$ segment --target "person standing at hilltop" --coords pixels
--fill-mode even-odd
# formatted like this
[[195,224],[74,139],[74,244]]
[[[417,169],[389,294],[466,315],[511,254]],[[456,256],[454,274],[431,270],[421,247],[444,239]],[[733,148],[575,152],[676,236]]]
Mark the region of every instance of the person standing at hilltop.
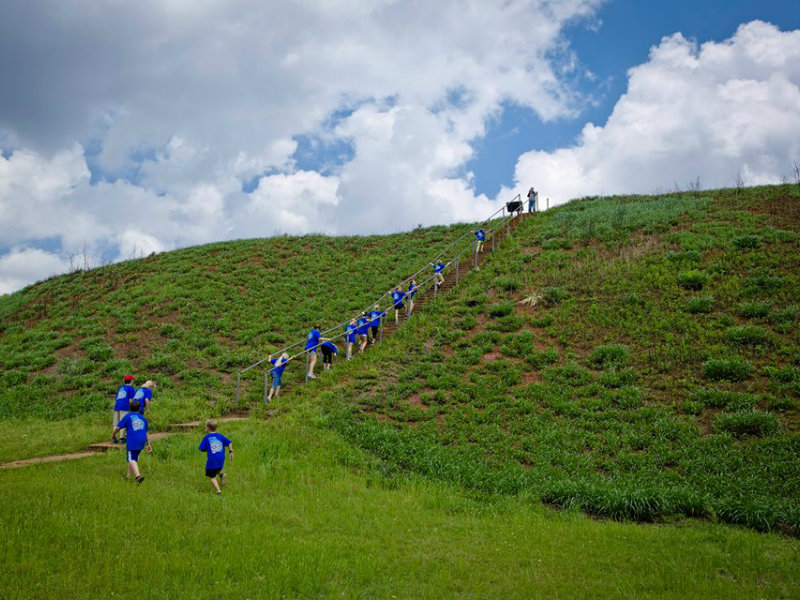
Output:
[[528,201],[528,213],[536,212],[537,210],[538,196],[538,192],[535,191],[534,187],[531,187],[527,195]]
[[[113,427],[117,427],[120,422],[130,410],[129,405],[135,394],[135,389],[131,384],[135,378],[133,375],[124,375],[124,384],[118,388],[113,411]],[[117,443],[115,438],[112,435],[112,443]],[[126,438],[124,435],[120,442],[124,442]]]
[[152,390],[155,389],[155,382],[148,380],[138,389],[137,389],[133,397],[140,405],[140,414],[146,415],[149,413],[152,396]]

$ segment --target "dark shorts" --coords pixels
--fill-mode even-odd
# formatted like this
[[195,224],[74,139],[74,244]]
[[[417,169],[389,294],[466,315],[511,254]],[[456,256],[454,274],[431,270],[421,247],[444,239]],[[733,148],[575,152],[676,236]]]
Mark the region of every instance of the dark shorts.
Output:
[[127,456],[126,460],[129,462],[131,461],[138,462],[138,460],[141,450],[127,450]]
[[326,363],[332,363],[333,351],[329,347],[323,346],[322,348],[323,362]]
[[395,310],[400,310],[404,308],[404,307],[403,303],[398,303],[400,304],[395,304],[394,307]]
[[212,478],[216,477],[218,474],[222,472],[223,468],[218,468],[216,469],[206,469],[205,472],[207,477]]
[[378,336],[379,328],[378,326],[373,326],[372,325],[371,330],[373,337],[374,338]]

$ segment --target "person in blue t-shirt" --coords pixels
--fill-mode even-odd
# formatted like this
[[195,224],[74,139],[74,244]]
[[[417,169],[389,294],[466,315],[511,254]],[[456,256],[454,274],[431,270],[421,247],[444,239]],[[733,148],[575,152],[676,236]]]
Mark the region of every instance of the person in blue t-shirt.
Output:
[[476,236],[476,253],[482,253],[485,240],[485,232],[482,228],[471,232]]
[[126,457],[128,468],[126,480],[133,476],[139,485],[145,478],[139,474],[138,461],[141,450],[145,449],[148,454],[152,452],[148,434],[148,423],[145,417],[139,413],[140,406],[136,400],[131,400],[129,406],[130,410],[114,428],[112,432],[112,442],[116,444],[116,437],[118,432],[125,430],[127,434],[126,439]]
[[150,406],[152,398],[152,391],[155,387],[155,383],[151,380],[147,380],[139,389],[137,389],[133,397],[140,405],[140,413],[145,415],[149,414]]
[[401,289],[398,285],[393,292],[392,290],[391,296],[393,304],[396,325],[399,321],[399,311],[404,308],[403,299],[407,296]]
[[[135,389],[131,384],[135,378],[133,375],[124,375],[124,385],[119,387],[116,394],[113,412],[113,427],[116,427],[121,420],[129,411],[129,403],[135,394]],[[117,443],[113,438],[111,443]],[[124,438],[120,441],[124,442]]]
[[352,355],[352,346],[356,341],[356,337],[358,328],[357,323],[355,318],[352,318],[345,328],[346,333],[345,338],[347,346],[346,347],[346,359],[351,361]]
[[284,352],[281,356],[273,359],[271,354],[268,357],[269,362],[274,365],[270,372],[272,379],[272,384],[268,394],[267,401],[268,402],[272,400],[274,394],[276,398],[282,385],[282,376],[287,364],[290,359],[288,353]]
[[[221,434],[216,432],[217,424],[216,420],[208,420],[206,423],[206,434],[200,444],[199,450],[207,453],[207,458],[205,470],[207,476],[210,480],[213,488],[218,495],[222,493],[220,484],[225,485],[226,477],[223,471],[225,459],[225,455],[224,448],[228,446],[230,459],[233,460],[234,451],[232,441]],[[219,475],[219,481],[216,479]]]
[[332,341],[328,340],[320,346],[323,358],[323,366],[324,370],[330,370],[332,366],[332,359],[334,355],[338,355],[338,349]]
[[435,262],[437,263],[430,263],[434,268],[434,282],[437,289],[444,281],[444,276],[441,274],[444,270],[450,263],[445,264],[440,261]]
[[381,321],[382,317],[386,316],[385,312],[381,311],[377,303],[369,314],[370,322],[370,331],[372,336],[371,343],[374,344],[378,338],[380,329]]
[[320,344],[328,339],[321,337],[320,326],[316,325],[308,332],[305,348],[309,355],[309,369],[307,375],[309,379],[315,379],[314,371],[317,360],[317,351]]
[[359,340],[359,353],[363,353],[368,343],[369,327],[369,317],[364,313],[362,313],[357,320],[357,333]]
[[412,314],[414,306],[414,296],[419,289],[415,279],[412,279],[409,285],[408,289],[406,293],[406,297],[408,302],[408,307],[407,316],[410,316]]

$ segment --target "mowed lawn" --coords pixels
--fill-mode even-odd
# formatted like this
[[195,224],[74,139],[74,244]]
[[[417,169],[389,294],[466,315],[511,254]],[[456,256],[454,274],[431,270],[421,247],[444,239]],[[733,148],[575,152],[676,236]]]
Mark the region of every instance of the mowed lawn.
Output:
[[0,596],[5,600],[20,598],[521,598],[783,598],[800,596],[800,541],[704,522],[679,522],[667,525],[641,525],[593,520],[577,512],[557,512],[522,498],[481,496],[399,471],[344,442],[336,433],[314,424],[314,411],[302,407],[269,421],[255,420],[224,425],[219,430],[235,440],[235,461],[227,466],[230,482],[222,497],[213,496],[203,473],[204,455],[196,450],[203,434],[178,434],[154,444],[156,452],[140,461],[147,480],[140,486],[121,480],[125,469],[122,453],[115,452],[83,460],[0,472],[3,501],[0,507]]

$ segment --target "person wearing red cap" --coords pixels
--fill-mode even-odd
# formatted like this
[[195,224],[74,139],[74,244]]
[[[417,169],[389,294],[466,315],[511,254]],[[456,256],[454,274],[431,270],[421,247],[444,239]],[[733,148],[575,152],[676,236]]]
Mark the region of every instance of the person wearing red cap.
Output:
[[[129,404],[135,393],[135,389],[131,384],[135,378],[133,375],[124,375],[124,384],[118,388],[114,407],[113,426],[116,428],[119,423],[129,411]],[[117,443],[116,438],[112,436],[112,443]],[[124,437],[121,441],[122,443],[125,439]]]

